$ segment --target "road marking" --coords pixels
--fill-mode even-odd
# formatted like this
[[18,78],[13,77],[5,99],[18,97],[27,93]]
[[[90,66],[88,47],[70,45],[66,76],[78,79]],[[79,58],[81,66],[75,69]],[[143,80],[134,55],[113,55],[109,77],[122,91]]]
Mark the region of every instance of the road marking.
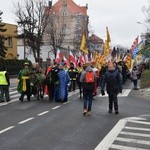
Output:
[[149,150],[147,149],[136,148],[132,147],[124,146],[113,144],[111,147],[111,148],[119,150]]
[[60,106],[61,105],[51,108],[54,110],[59,108]]
[[146,131],[150,131],[150,129],[148,128],[136,128],[138,127],[134,128],[136,127],[131,127],[125,126],[125,129],[134,130]]
[[8,127],[0,131],[0,135],[1,134],[15,127],[16,126],[11,126],[9,127]]
[[139,144],[150,145],[150,141],[142,140],[136,139],[132,139],[126,138],[118,137],[114,140],[117,141],[127,142]]
[[133,120],[129,120],[128,122],[140,124],[150,125],[150,122],[139,121]]
[[23,124],[33,119],[34,119],[34,117],[30,117],[32,118],[29,118],[18,123],[19,124]]
[[39,114],[37,114],[37,116],[41,116],[49,112],[50,111],[45,111]]
[[[131,89],[123,89],[121,94],[120,92],[118,95],[118,97],[127,97],[131,91]],[[102,96],[102,94],[99,94],[98,97],[108,97],[108,95],[105,90],[105,95]]]
[[13,94],[18,93],[18,91],[13,91],[9,93],[10,95]]
[[96,150],[108,150],[110,146],[111,146],[113,142],[116,138],[120,132],[126,124],[126,120],[123,120],[123,119],[119,121],[113,128],[105,137],[99,144],[95,149]]
[[122,132],[124,131],[120,132],[120,134],[126,135],[130,135],[142,137],[150,137],[150,135],[148,134],[143,134],[130,132]]

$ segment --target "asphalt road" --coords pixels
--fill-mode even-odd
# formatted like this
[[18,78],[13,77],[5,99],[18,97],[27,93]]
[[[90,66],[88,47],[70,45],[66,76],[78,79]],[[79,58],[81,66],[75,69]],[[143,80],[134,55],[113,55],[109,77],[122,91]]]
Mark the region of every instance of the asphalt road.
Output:
[[[88,117],[84,117],[82,114],[83,101],[79,99],[78,91],[69,93],[69,101],[66,103],[59,103],[49,102],[47,96],[42,100],[38,101],[33,97],[30,103],[26,99],[23,103],[18,100],[19,95],[16,90],[16,81],[11,84],[10,91],[11,102],[7,103],[0,103],[0,150],[95,150],[103,150],[108,149],[113,150],[119,147],[129,150],[132,148],[150,149],[150,145],[147,141],[147,138],[150,142],[149,136],[145,137],[142,144],[140,143],[130,144],[133,143],[134,137],[130,139],[131,135],[126,135],[119,139],[121,132],[125,130],[129,130],[128,127],[132,127],[137,126],[132,120],[148,122],[147,125],[138,123],[138,127],[141,128],[150,129],[150,125],[148,124],[150,121],[149,117],[150,113],[150,99],[142,96],[138,90],[134,91],[132,89],[132,83],[128,82],[124,87],[123,93],[119,95],[119,114],[117,115],[113,113],[108,115],[108,96],[101,97],[100,92],[93,101],[92,112],[92,116]],[[126,136],[128,137],[129,141],[125,140]],[[150,130],[146,131],[149,135]],[[137,138],[140,140],[141,135]],[[123,139],[125,141],[119,141]],[[143,130],[143,135],[145,132]]]

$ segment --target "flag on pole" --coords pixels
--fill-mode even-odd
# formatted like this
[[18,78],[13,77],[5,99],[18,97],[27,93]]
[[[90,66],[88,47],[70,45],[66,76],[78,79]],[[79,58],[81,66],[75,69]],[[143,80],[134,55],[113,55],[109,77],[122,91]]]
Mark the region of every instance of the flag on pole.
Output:
[[85,60],[83,55],[79,52],[79,61],[82,65],[85,64]]
[[105,53],[103,54],[109,54],[110,52],[110,43],[111,41],[110,34],[107,26],[106,29],[106,35],[107,37],[105,41],[104,45],[103,49],[104,48],[103,52]]
[[63,56],[59,49],[57,51],[55,62],[60,63]]
[[82,34],[81,45],[80,46],[80,50],[86,54],[88,54],[88,49],[86,41],[86,38],[84,34]]
[[107,42],[110,43],[111,41],[110,34],[107,26],[106,28],[107,38]]
[[77,61],[76,63],[76,61],[75,57],[74,57],[72,52],[70,50],[69,57],[69,61],[73,63],[76,68]]
[[143,45],[143,40],[138,44],[137,45],[133,51],[132,52],[132,57],[135,58],[142,49]]
[[139,37],[140,36],[137,36],[134,41],[130,49],[130,53],[132,53],[132,52],[136,47],[138,43]]
[[69,62],[64,55],[63,59],[65,63],[68,68],[70,67],[70,63]]

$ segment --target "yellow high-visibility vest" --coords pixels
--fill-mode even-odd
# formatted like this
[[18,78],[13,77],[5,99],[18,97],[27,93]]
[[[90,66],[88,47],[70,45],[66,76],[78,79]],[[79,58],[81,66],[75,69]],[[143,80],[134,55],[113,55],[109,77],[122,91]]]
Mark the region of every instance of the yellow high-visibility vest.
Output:
[[5,76],[6,71],[0,71],[0,85],[8,85],[8,83]]

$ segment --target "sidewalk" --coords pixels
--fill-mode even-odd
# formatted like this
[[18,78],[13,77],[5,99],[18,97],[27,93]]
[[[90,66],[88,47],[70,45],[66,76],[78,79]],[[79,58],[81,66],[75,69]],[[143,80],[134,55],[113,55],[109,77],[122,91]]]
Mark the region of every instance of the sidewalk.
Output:
[[145,89],[140,89],[140,92],[142,95],[150,98],[150,88],[143,88]]

